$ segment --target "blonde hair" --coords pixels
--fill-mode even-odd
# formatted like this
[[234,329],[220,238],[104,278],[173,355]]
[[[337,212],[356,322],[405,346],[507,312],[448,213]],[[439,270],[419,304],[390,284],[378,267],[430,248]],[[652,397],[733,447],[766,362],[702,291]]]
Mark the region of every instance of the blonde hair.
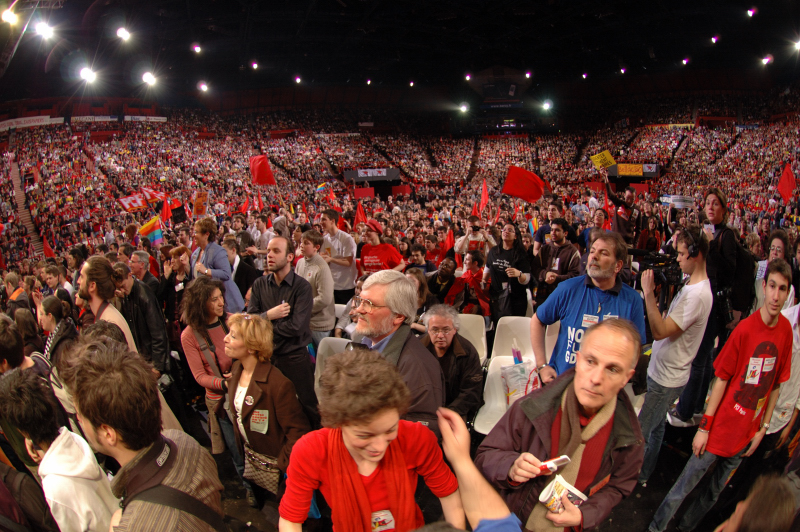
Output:
[[228,319],[227,323],[231,331],[235,326],[240,334],[242,341],[247,349],[255,352],[255,355],[259,362],[266,362],[271,359],[273,352],[273,329],[270,321],[263,318],[259,315],[241,314],[233,314]]

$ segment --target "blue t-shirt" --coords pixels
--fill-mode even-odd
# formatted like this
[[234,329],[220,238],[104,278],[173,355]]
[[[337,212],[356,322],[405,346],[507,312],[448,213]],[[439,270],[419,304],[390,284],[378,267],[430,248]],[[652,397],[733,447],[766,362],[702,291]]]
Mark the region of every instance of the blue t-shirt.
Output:
[[595,323],[610,318],[622,318],[630,321],[637,327],[643,341],[645,337],[644,312],[642,298],[634,289],[618,280],[619,292],[615,293],[616,288],[606,291],[596,288],[588,277],[584,275],[561,282],[554,291],[537,310],[536,314],[540,322],[547,326],[560,320],[560,331],[549,363],[559,375],[573,367],[586,329]]
[[517,532],[521,531],[521,522],[514,513],[504,518],[491,520],[487,519],[484,519],[480,521],[474,532]]

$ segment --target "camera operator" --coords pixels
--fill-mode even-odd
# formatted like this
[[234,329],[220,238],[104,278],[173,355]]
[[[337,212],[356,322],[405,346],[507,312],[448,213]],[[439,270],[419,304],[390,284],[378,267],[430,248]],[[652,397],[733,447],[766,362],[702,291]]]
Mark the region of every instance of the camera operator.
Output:
[[455,241],[454,248],[454,252],[462,255],[470,251],[478,250],[482,251],[486,257],[490,250],[498,244],[491,234],[482,228],[483,222],[476,216],[469,216],[466,230],[466,234]]
[[653,270],[644,271],[641,276],[641,284],[644,295],[647,314],[654,341],[647,373],[647,392],[644,403],[638,417],[645,442],[645,458],[638,480],[644,486],[655,468],[665,429],[666,413],[680,394],[688,380],[691,363],[701,343],[712,306],[713,297],[710,283],[706,271],[706,257],[708,253],[708,242],[697,225],[686,228],[680,232],[676,243],[678,263],[682,272],[691,277],[673,299],[666,317],[663,319],[654,294],[655,282]]
[[705,195],[704,206],[708,221],[703,230],[709,241],[709,251],[706,260],[706,268],[713,295],[713,303],[701,344],[693,361],[689,379],[681,395],[678,405],[670,410],[671,424],[678,426],[691,426],[694,414],[703,412],[706,396],[713,373],[713,356],[715,339],[719,336],[718,349],[722,349],[728,337],[729,332],[738,322],[744,309],[740,308],[733,310],[731,301],[737,258],[736,237],[732,229],[725,224],[729,213],[725,194],[717,188],[709,188]]

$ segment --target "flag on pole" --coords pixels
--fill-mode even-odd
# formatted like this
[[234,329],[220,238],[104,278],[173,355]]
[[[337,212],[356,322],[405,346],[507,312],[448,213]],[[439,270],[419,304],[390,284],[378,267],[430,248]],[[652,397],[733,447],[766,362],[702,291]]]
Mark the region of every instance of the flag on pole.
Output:
[[43,242],[43,252],[46,258],[55,258],[55,253],[49,244],[48,239],[44,237]]
[[162,220],[166,221],[172,218],[172,212],[171,207],[170,200],[167,196],[163,202],[162,208],[161,215]]
[[242,214],[246,215],[249,207],[249,197],[247,197],[240,211]]
[[276,182],[268,160],[267,156],[263,155],[250,157],[250,172],[254,184],[259,185],[276,185]]
[[485,177],[483,180],[481,196],[479,209],[481,214],[483,212],[489,200],[488,196],[488,192]]
[[354,226],[356,226],[360,223],[367,223],[367,217],[363,208],[360,202],[357,205],[356,214],[354,222]]
[[471,214],[473,216],[479,217],[480,219],[480,212],[477,204],[473,204],[473,206]]
[[260,192],[259,190],[258,195],[258,204],[259,212],[262,212],[264,208],[264,206]]
[[529,202],[534,202],[542,197],[546,188],[550,187],[538,176],[534,173],[515,166],[509,166],[507,176],[501,192],[510,196],[519,198]]
[[141,227],[138,232],[150,240],[151,244],[156,245],[163,241],[162,225],[160,216],[155,216]]
[[785,203],[789,203],[794,193],[796,185],[796,181],[791,169],[791,165],[788,161],[784,166],[783,170],[777,189]]

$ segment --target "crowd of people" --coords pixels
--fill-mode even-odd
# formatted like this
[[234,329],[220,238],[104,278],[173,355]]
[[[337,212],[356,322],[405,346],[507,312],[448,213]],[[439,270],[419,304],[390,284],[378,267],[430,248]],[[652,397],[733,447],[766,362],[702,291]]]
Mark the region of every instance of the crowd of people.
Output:
[[[280,531],[300,530],[309,518],[342,530],[412,530],[439,518],[455,528],[506,530],[597,527],[634,490],[646,490],[659,464],[666,424],[695,432],[691,457],[649,523],[651,532],[662,532],[706,473],[711,487],[681,515],[680,529],[691,530],[720,516],[726,530],[787,531],[796,513],[798,416],[800,253],[796,197],[785,203],[775,189],[787,163],[792,170],[799,131],[796,116],[737,129],[614,126],[579,134],[468,138],[364,132],[357,121],[386,119],[381,113],[286,111],[259,117],[223,117],[190,111],[173,111],[166,122],[123,123],[107,141],[91,143],[91,126],[71,124],[18,129],[9,140],[13,152],[4,158],[1,210],[8,221],[0,238],[4,258],[0,342],[0,471],[21,474],[26,483],[0,482],[1,514],[19,524],[46,530],[213,530],[222,528],[222,483],[211,454],[225,454],[251,506],[278,505]],[[497,328],[504,317],[530,317],[530,353],[524,353],[543,386],[512,404],[477,448],[471,450],[469,424],[482,406],[485,375],[478,347],[468,340],[465,315],[480,316],[490,357]],[[412,194],[356,200],[341,171],[398,166]],[[657,162],[667,170],[645,193],[619,186],[587,158],[607,148],[619,162]],[[533,203],[500,194],[510,165],[537,172],[550,184]],[[208,213],[178,221],[165,217],[160,235],[151,239],[139,229],[173,200],[192,210],[197,190],[209,191]],[[37,258],[14,205],[15,170],[34,224],[51,252]],[[278,186],[253,185],[249,158],[266,154]],[[651,116],[681,123],[692,110],[680,99],[654,107]],[[154,200],[140,212],[124,211],[118,199],[148,190]],[[707,98],[696,111],[753,107],[737,100]],[[635,379],[645,397],[638,413],[624,387]],[[664,280],[645,265],[655,255],[672,265]],[[661,193],[693,197],[689,207],[661,199]],[[206,419],[202,434],[191,433],[197,411]],[[545,337],[559,323],[552,352],[545,349]],[[333,338],[347,338],[349,347],[331,349]],[[735,494],[722,489],[735,470]],[[410,114],[397,122],[412,128],[418,119]]]

